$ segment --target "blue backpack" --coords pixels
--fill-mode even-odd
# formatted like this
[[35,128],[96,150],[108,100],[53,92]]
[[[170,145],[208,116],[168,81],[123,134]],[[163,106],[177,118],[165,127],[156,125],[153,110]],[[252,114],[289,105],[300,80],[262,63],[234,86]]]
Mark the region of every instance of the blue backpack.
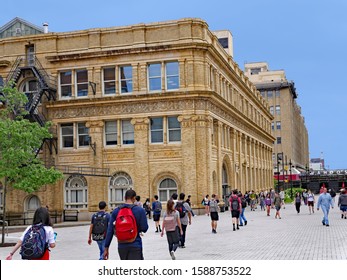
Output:
[[48,248],[46,240],[46,232],[43,225],[42,224],[32,225],[26,233],[22,242],[21,249],[20,253],[22,257],[22,259],[29,259],[27,260],[41,258],[44,254],[47,248]]

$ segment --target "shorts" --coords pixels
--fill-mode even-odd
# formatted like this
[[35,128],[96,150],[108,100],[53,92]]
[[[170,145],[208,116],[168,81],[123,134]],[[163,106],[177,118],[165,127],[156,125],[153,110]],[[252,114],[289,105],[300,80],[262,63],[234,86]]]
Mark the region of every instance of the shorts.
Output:
[[307,204],[308,202],[308,206],[312,206],[313,208],[314,204],[314,201],[308,201]]
[[159,213],[153,213],[153,220],[155,221],[159,221],[160,219],[161,214]]
[[276,211],[279,211],[281,208],[281,206],[275,206]]
[[231,213],[232,218],[239,218],[240,214],[240,211],[234,210],[232,210]]
[[211,212],[210,215],[212,221],[218,221],[219,219],[219,217],[218,212]]
[[340,205],[340,210],[344,212],[346,212],[347,210],[347,205]]

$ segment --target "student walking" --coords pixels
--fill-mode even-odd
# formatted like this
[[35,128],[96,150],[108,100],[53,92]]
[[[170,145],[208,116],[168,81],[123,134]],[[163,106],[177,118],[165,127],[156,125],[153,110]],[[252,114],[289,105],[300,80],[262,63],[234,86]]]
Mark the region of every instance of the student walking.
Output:
[[[105,244],[104,257],[106,261],[109,257],[109,248],[115,233],[118,240],[118,252],[121,260],[144,260],[143,251],[142,240],[139,232],[147,232],[148,226],[145,209],[134,205],[136,194],[135,190],[127,190],[125,194],[125,203],[113,210],[111,216],[107,232]],[[131,231],[127,230],[131,227]]]
[[153,219],[155,223],[156,229],[155,233],[156,232],[160,232],[162,231],[160,225],[160,218],[161,214],[162,206],[161,202],[158,199],[158,195],[154,195],[154,201],[152,203],[153,215]]
[[307,198],[307,202],[309,210],[310,215],[312,213],[314,213],[314,207],[315,199],[314,194],[310,191],[312,190],[308,190]]
[[[13,248],[5,260],[11,260],[16,251],[21,248],[20,252],[22,259],[41,260],[50,260],[50,249],[55,247],[55,239],[56,235],[54,232],[48,210],[46,207],[41,207],[35,210],[32,224],[25,229],[20,239]],[[31,242],[29,236],[37,236],[35,243]],[[39,241],[43,240],[43,242]]]
[[89,231],[88,244],[91,245],[92,241],[93,240],[97,242],[99,249],[99,260],[103,260],[104,251],[105,247],[105,244],[107,229],[110,218],[110,214],[106,212],[106,206],[107,206],[105,201],[100,201],[98,207],[99,207],[99,211],[98,212],[93,214],[91,220]]
[[342,189],[338,201],[338,206],[340,207],[341,213],[341,218],[347,219],[347,197],[346,190],[344,189]]
[[240,213],[242,208],[241,203],[241,201],[237,194],[238,194],[237,190],[233,190],[232,194],[230,197],[229,201],[229,205],[231,210],[231,214],[233,226],[233,231],[237,230],[235,229],[239,230],[239,221]]
[[187,229],[188,224],[191,225],[191,217],[192,217],[191,213],[191,209],[188,203],[184,201],[185,197],[185,195],[184,193],[180,193],[179,198],[175,206],[175,209],[179,212],[182,229],[182,233],[180,237],[180,248],[185,248],[186,231]]
[[278,193],[275,193],[274,204],[274,206],[276,210],[275,218],[277,219],[277,216],[280,220],[281,219],[280,212],[281,206],[282,204],[282,200]]
[[298,215],[300,213],[301,201],[301,195],[298,191],[295,196],[294,203],[295,201],[295,207]]
[[327,226],[328,228],[329,224],[328,215],[329,215],[330,205],[333,209],[333,201],[330,194],[326,192],[328,191],[327,190],[324,186],[323,191],[320,195],[317,204],[317,209],[318,211],[320,207],[321,208],[324,215],[323,218],[322,222],[323,226]]
[[242,226],[245,225],[246,227],[247,223],[247,220],[244,214],[245,210],[247,206],[247,202],[245,198],[242,194],[241,191],[238,195],[241,201],[241,211],[239,221],[240,219],[240,224],[238,225]]
[[149,198],[148,197],[143,205],[144,210],[145,208],[146,216],[148,215],[148,218],[151,219],[151,207]]
[[212,198],[209,202],[209,208],[211,220],[211,223],[212,233],[216,234],[217,233],[216,228],[217,230],[217,223],[219,219],[218,210],[218,203],[216,199],[216,195],[214,194],[212,194]]
[[264,201],[266,208],[267,216],[270,216],[270,210],[272,205],[271,196],[269,192],[268,194],[267,192],[266,197]]
[[209,195],[207,194],[203,200],[203,204],[205,207],[205,215],[209,215],[210,214],[209,211],[208,207],[209,201]]
[[176,259],[175,254],[175,252],[178,247],[180,239],[180,236],[184,234],[183,233],[180,219],[179,212],[175,210],[174,206],[174,202],[171,198],[167,203],[167,209],[163,216],[162,228],[161,237],[163,237],[165,230],[166,232],[167,239],[169,250],[170,255],[173,261]]

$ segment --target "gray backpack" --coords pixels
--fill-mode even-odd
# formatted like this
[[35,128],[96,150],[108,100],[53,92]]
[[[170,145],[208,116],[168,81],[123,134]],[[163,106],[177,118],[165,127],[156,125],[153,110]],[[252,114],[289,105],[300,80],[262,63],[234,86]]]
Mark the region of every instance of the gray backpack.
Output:
[[218,212],[218,205],[217,201],[213,200],[212,200],[208,203],[210,203],[209,208],[210,206],[210,212]]

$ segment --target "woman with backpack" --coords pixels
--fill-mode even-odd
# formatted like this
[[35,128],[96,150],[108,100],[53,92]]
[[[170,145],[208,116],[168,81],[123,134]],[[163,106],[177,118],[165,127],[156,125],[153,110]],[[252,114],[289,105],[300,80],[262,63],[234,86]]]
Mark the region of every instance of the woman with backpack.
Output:
[[270,211],[272,203],[271,198],[271,197],[270,193],[267,193],[264,201],[266,207],[267,215],[268,216],[270,216]]
[[162,229],[161,236],[162,238],[164,234],[164,230],[166,233],[168,244],[170,255],[173,261],[174,259],[175,261],[175,252],[178,247],[180,239],[180,236],[183,235],[183,232],[181,224],[180,217],[178,211],[176,211],[174,206],[174,202],[171,198],[167,203],[167,210],[164,214],[163,216]]
[[[33,224],[27,227],[18,241],[6,259],[11,260],[16,251],[21,248],[20,252],[22,259],[39,260],[50,260],[49,248],[55,248],[55,239],[56,235],[54,232],[48,210],[44,207],[40,207],[35,211],[33,219]],[[35,236],[31,239],[30,235]]]
[[143,209],[144,208],[146,212],[146,217],[148,214],[149,219],[151,219],[151,205],[150,200],[148,197],[143,205]]
[[300,213],[301,201],[301,196],[300,192],[297,192],[295,196],[295,199],[294,199],[296,210],[298,214]]

